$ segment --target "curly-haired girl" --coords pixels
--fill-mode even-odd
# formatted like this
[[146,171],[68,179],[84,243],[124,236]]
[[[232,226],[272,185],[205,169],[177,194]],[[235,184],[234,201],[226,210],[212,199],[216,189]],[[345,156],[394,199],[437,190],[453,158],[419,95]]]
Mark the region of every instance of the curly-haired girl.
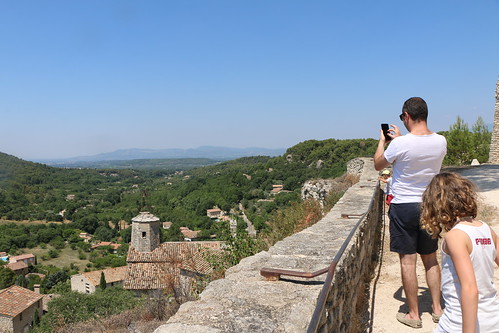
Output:
[[442,243],[442,293],[446,307],[435,332],[439,333],[446,332],[488,332],[499,332],[499,300],[496,296],[496,290],[493,282],[494,276],[494,260],[499,266],[499,259],[496,254],[499,247],[496,233],[485,223],[476,219],[477,213],[477,194],[474,184],[466,178],[454,173],[442,173],[435,176],[428,186],[423,195],[421,222],[422,226],[433,238],[440,237],[443,228],[447,232]]

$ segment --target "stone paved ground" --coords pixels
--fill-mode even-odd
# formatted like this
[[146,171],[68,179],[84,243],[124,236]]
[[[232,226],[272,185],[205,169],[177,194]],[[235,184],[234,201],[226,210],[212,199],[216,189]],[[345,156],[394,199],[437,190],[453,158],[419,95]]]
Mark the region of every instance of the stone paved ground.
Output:
[[[397,312],[405,309],[405,300],[401,285],[398,255],[389,251],[388,219],[385,218],[385,232],[384,247],[379,275],[373,280],[372,287],[371,305],[373,320],[370,332],[377,333],[410,333],[414,332],[427,333],[432,332],[436,326],[431,320],[431,298],[425,282],[424,269],[419,258],[418,262],[419,300],[423,323],[423,329],[413,329],[398,322],[395,317]],[[482,218],[492,226],[499,233],[499,165],[483,165],[474,167],[455,169],[449,170],[458,172],[472,180],[478,185],[483,202],[481,208]],[[497,267],[495,272],[496,280],[496,286],[499,286],[499,271]]]

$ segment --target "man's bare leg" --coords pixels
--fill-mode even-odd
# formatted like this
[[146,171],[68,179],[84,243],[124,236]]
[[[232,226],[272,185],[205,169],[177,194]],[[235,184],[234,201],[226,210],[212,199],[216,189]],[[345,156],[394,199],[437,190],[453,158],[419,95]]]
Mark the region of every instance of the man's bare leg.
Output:
[[440,300],[441,293],[440,288],[441,282],[441,278],[440,267],[437,260],[436,256],[436,252],[426,255],[420,255],[426,272],[426,279],[427,283],[432,299],[432,307],[434,315],[441,315],[442,311]]
[[409,309],[408,314],[404,317],[408,319],[420,320],[417,295],[418,291],[418,284],[416,270],[416,266],[417,254],[399,254],[401,269],[402,283],[407,302]]

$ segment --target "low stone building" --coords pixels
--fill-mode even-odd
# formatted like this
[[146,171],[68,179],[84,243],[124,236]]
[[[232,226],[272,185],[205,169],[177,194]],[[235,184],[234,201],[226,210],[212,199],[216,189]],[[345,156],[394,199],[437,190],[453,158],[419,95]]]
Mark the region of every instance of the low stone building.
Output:
[[101,242],[103,241],[99,242],[99,243],[91,245],[91,249],[93,250],[102,247],[109,247],[113,249],[113,253],[117,253],[117,251],[121,246],[121,244],[109,242]]
[[194,230],[196,231],[191,230],[187,227],[180,227],[180,231],[183,235],[184,236],[184,240],[189,241],[190,241],[193,239],[194,239],[198,238],[198,234],[202,231],[200,230]]
[[222,215],[223,217],[223,211],[221,209],[217,208],[212,208],[214,209],[208,209],[207,211],[207,215],[209,218],[216,219],[221,218]]
[[101,273],[103,273],[106,281],[106,286],[110,287],[118,285],[122,285],[126,274],[127,266],[122,266],[120,267],[110,268],[102,270],[87,272],[80,274],[73,275],[71,278],[71,290],[81,292],[79,293],[93,294],[100,285]]
[[18,261],[16,262],[7,264],[6,267],[10,269],[16,273],[18,275],[26,275],[28,272],[28,265],[23,261]]
[[43,296],[28,289],[15,285],[0,291],[0,332],[10,332],[14,333],[27,332],[32,325],[34,318],[36,311],[40,319],[43,313]]
[[79,237],[83,239],[84,241],[84,242],[88,243],[92,240],[93,236],[90,234],[85,232],[81,232],[80,234],[79,232]]
[[28,265],[29,266],[35,265],[35,256],[32,254],[23,254],[21,255],[15,256],[11,256],[9,259],[9,263],[15,263],[21,261],[22,261]]
[[281,192],[284,188],[284,186],[280,184],[276,184],[278,185],[272,185],[272,187],[271,194],[275,194]]

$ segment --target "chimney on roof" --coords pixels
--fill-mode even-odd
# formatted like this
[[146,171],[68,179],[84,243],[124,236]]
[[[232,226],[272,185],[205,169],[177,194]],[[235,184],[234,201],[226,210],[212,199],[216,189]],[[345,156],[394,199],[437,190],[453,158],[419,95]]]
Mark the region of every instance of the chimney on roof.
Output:
[[34,292],[40,294],[40,284],[34,284]]
[[137,251],[142,252],[151,252],[159,246],[160,242],[160,219],[152,214],[148,212],[140,212],[137,216],[132,219],[132,227],[131,244]]

